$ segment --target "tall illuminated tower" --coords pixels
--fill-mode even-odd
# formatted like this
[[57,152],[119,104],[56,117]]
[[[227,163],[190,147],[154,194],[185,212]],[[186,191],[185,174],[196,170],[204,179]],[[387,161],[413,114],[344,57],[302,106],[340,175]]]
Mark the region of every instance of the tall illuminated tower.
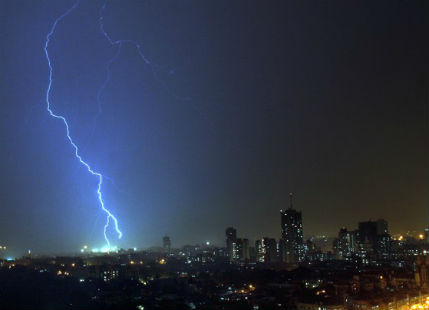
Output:
[[280,210],[281,218],[282,240],[282,251],[281,255],[284,262],[291,263],[296,263],[301,261],[304,259],[305,251],[304,252],[303,236],[302,213],[298,211],[293,208],[293,194],[291,193],[289,194],[290,202],[290,207],[286,210]]
[[231,261],[235,260],[237,252],[236,245],[237,247],[237,230],[232,227],[228,227],[225,232],[226,234],[226,239],[227,251],[229,258],[230,262]]

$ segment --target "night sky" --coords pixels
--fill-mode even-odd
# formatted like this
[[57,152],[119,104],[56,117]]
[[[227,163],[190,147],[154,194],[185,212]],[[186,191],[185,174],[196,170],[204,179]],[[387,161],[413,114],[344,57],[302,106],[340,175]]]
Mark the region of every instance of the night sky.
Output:
[[[238,229],[238,235],[254,240],[264,236],[280,238],[280,209],[288,207],[288,192],[295,193],[295,207],[303,212],[304,234],[336,234],[342,225],[355,229],[359,220],[386,218],[393,232],[420,230],[428,226],[429,212],[428,96],[429,48],[429,1],[184,1],[109,1],[104,16],[105,29],[113,39],[131,39],[139,42],[151,66],[141,60],[133,45],[124,45],[120,55],[111,66],[111,79],[101,96],[103,113],[94,121],[98,109],[97,94],[106,76],[106,65],[116,52],[98,29],[98,16],[102,1],[83,0],[78,8],[58,24],[49,49],[53,61],[54,75],[51,103],[54,111],[68,118],[72,135],[88,163],[114,181],[106,181],[103,188],[106,204],[118,218],[124,237],[119,243],[110,230],[113,243],[121,247],[147,247],[160,244],[163,234],[170,235],[173,246],[211,241],[220,245],[224,243],[224,228],[232,225]],[[96,194],[97,179],[78,163],[66,138],[64,124],[48,115],[44,98],[48,82],[48,68],[43,49],[45,37],[55,18],[73,5],[73,1],[1,0],[0,8],[0,242],[17,254],[29,249],[37,253],[68,252],[78,251],[82,245],[101,246],[104,242],[102,233],[105,217],[98,204]]]

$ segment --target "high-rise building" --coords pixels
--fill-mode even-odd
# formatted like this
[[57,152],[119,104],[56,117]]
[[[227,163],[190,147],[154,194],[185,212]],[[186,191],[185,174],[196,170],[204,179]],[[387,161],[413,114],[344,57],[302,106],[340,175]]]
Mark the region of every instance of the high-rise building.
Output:
[[236,244],[237,238],[237,230],[232,227],[228,227],[226,230],[226,243],[228,256],[230,261],[234,261],[234,260],[238,259],[237,242]]
[[227,253],[230,262],[245,262],[249,261],[250,257],[249,252],[249,240],[245,238],[237,238],[237,233],[236,229],[232,227],[228,227],[226,230],[226,239]]
[[327,253],[322,251],[322,250],[314,241],[314,237],[310,237],[305,243],[306,251],[305,260],[309,262],[313,262],[316,261],[318,262],[327,260]]
[[285,262],[286,260],[286,249],[285,242],[283,238],[280,238],[278,244],[278,257],[280,262]]
[[257,251],[255,247],[256,246],[249,246],[249,258],[250,262],[257,262]]
[[171,242],[170,237],[166,235],[166,236],[163,237],[163,248],[166,253],[170,253],[171,251]]
[[390,258],[391,256],[391,238],[390,234],[386,233],[382,234],[377,235],[377,242],[375,246],[375,250],[378,259],[386,260]]
[[380,219],[376,221],[377,229],[377,235],[381,235],[388,234],[388,223],[387,221],[383,219]]
[[264,248],[265,248],[265,256],[264,261],[268,263],[275,262],[277,261],[277,256],[278,258],[277,251],[277,243],[275,239],[273,238],[264,237],[262,240]]
[[277,260],[277,244],[276,240],[272,238],[265,237],[260,240],[256,240],[255,245],[257,258],[257,262],[264,263],[269,263],[276,262]]
[[235,260],[238,260],[244,262],[249,261],[250,256],[249,255],[249,240],[245,238],[237,238],[236,241],[236,245],[235,247],[236,251],[236,255],[234,256]]
[[282,239],[281,254],[282,261],[289,263],[294,263],[299,262],[303,260],[305,255],[305,248],[303,242],[303,236],[302,213],[293,208],[293,196],[290,192],[290,207],[286,210],[280,210],[281,218]]
[[388,225],[387,221],[383,219],[378,219],[380,220],[374,221],[360,222],[358,228],[358,236],[359,246],[361,254],[360,255],[361,257],[383,259],[387,259],[390,257],[391,247],[391,238],[388,232]]
[[264,250],[265,250],[263,246],[262,240],[256,240],[255,243],[256,261],[256,262],[261,263],[265,262],[264,261]]
[[375,246],[377,238],[377,233],[379,229],[377,222],[373,221],[369,221],[365,222],[359,222],[358,226],[360,243],[365,244],[367,243]]
[[339,230],[338,237],[334,241],[334,253],[337,259],[343,260],[350,260],[355,253],[357,252],[358,248],[355,232],[346,230],[348,229],[344,227]]

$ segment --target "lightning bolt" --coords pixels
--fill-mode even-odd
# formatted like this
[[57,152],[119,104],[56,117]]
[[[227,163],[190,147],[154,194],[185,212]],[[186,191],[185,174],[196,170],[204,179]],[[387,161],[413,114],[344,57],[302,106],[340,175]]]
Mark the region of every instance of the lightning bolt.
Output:
[[[46,36],[46,42],[45,40],[44,50],[49,69],[49,81],[46,93],[46,109],[52,117],[60,120],[64,123],[66,131],[66,136],[74,150],[75,157],[77,158],[82,165],[86,167],[87,171],[98,179],[97,195],[101,208],[107,215],[106,222],[104,226],[104,237],[107,244],[107,248],[111,250],[111,244],[109,239],[107,236],[107,231],[111,220],[113,221],[115,230],[119,239],[122,238],[122,232],[120,231],[117,219],[105,206],[102,193],[103,177],[101,173],[94,170],[91,167],[82,157],[79,152],[79,149],[73,140],[70,133],[69,125],[66,118],[64,116],[54,113],[51,107],[50,97],[53,81],[53,68],[51,59],[49,55],[48,49],[51,38],[55,31],[58,23],[70,14],[79,4],[81,0],[77,0],[72,7],[67,10],[61,15],[55,19],[49,31]],[[101,92],[107,84],[109,76],[109,72],[106,80],[99,92],[98,99],[101,95]]]
[[104,24],[104,13],[106,9],[108,0],[105,0],[99,12],[99,28],[104,37],[105,37],[112,46],[117,45],[119,46],[118,50],[121,50],[120,49],[124,43],[128,43],[134,45],[140,57],[144,62],[146,64],[152,67],[151,65],[152,65],[150,61],[146,58],[141,49],[141,47],[139,43],[133,40],[127,39],[123,39],[113,40],[110,36],[105,29]]
[[[104,0],[103,4],[99,11],[99,27],[100,31],[110,44],[112,46],[119,46],[116,54],[110,61],[107,67],[107,76],[105,82],[100,90],[102,92],[107,84],[110,78],[110,67],[113,62],[118,56],[124,44],[130,44],[134,46],[138,54],[141,59],[150,69],[155,80],[162,85],[165,90],[172,96],[177,100],[188,101],[192,99],[189,97],[184,97],[180,96],[171,90],[166,84],[158,75],[156,69],[166,69],[165,66],[158,65],[152,62],[145,56],[141,47],[140,43],[134,40],[128,39],[112,39],[112,38],[105,29],[104,22],[104,13],[106,10],[108,0]],[[100,102],[100,95],[97,100]],[[170,70],[170,72],[174,72],[174,70]]]

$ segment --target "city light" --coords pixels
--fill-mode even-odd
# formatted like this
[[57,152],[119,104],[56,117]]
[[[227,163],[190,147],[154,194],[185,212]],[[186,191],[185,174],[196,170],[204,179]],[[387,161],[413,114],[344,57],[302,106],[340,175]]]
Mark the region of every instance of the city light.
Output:
[[110,253],[112,252],[117,253],[118,251],[118,250],[117,246],[115,246],[107,247],[109,246],[105,246],[101,248],[92,248],[91,251],[93,253]]
[[409,309],[411,310],[415,310],[419,309],[417,310],[429,309],[429,297],[427,297],[425,303],[421,303],[412,305]]

